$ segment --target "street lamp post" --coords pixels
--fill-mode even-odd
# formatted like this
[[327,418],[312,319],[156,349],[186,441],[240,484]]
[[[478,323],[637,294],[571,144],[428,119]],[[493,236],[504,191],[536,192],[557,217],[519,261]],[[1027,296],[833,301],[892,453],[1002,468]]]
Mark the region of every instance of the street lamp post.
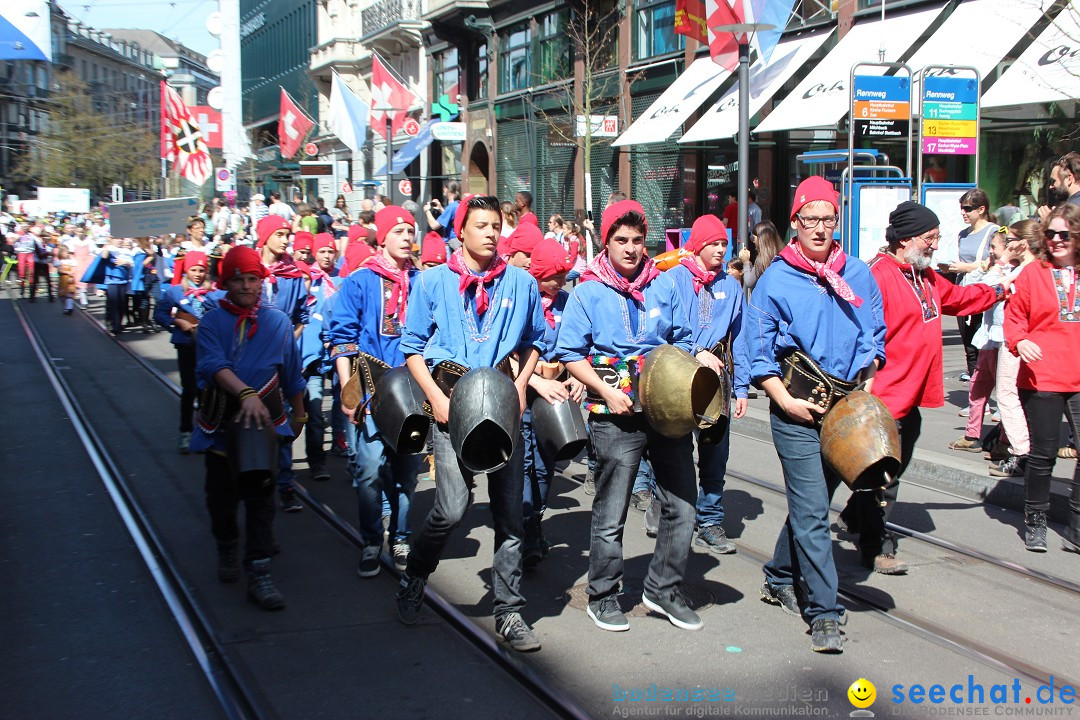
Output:
[[712,29],[716,32],[733,33],[737,39],[739,58],[738,70],[739,98],[738,127],[738,182],[737,195],[739,211],[738,250],[748,246],[748,227],[747,222],[749,182],[749,39],[754,32],[775,29],[774,25],[763,23],[737,23],[717,26]]

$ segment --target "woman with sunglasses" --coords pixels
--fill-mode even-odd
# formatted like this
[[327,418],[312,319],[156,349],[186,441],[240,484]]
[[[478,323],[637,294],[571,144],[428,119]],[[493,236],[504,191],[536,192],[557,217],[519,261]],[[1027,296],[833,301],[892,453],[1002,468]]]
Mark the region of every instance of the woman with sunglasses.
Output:
[[[1030,248],[1037,260],[1028,264],[1016,279],[1013,295],[1007,303],[1004,329],[1005,341],[1009,350],[1021,359],[1017,383],[1030,434],[1030,448],[1025,474],[1025,544],[1029,551],[1046,552],[1046,513],[1049,508],[1051,476],[1058,449],[1061,416],[1065,414],[1075,433],[1080,416],[1080,365],[1075,361],[1080,352],[1080,298],[1075,273],[1077,262],[1077,243],[1080,238],[1080,207],[1066,204],[1056,208],[1048,215],[1043,236]],[[1068,526],[1065,532],[1065,550],[1080,553],[1080,468],[1079,464],[1073,478]]]
[[[956,282],[962,285],[967,285],[977,281],[985,269],[990,257],[990,242],[999,227],[991,221],[988,196],[982,189],[974,188],[961,196],[960,207],[964,221],[969,225],[958,235],[958,249],[959,261],[948,265],[947,272],[959,273]],[[961,381],[968,381],[975,372],[978,358],[978,349],[971,343],[982,322],[982,313],[966,316],[958,316],[957,320],[966,356],[967,372],[961,375]]]

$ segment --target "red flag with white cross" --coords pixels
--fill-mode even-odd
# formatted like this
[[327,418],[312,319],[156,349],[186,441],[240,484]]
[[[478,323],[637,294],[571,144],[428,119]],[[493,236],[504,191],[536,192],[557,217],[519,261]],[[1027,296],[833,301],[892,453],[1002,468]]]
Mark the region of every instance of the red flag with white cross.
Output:
[[287,159],[291,158],[298,152],[315,123],[293,100],[282,87],[278,128],[279,148],[282,158]]
[[389,117],[391,137],[397,134],[407,118],[407,112],[410,107],[419,103],[419,98],[409,90],[384,65],[377,54],[372,57],[371,101],[370,127],[386,140],[387,121]]

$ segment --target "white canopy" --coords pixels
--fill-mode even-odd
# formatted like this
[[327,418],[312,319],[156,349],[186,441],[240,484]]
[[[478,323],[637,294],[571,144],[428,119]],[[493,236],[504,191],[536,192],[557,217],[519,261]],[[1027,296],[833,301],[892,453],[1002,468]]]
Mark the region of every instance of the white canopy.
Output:
[[[941,6],[932,9],[889,18],[862,22],[853,27],[797,87],[766,118],[754,131],[756,133],[833,126],[848,113],[850,98],[849,80],[852,66],[858,62],[876,62],[879,58],[879,49],[885,48],[884,62],[895,62],[933,22],[941,11]],[[867,68],[862,74],[882,74],[881,68]],[[971,42],[957,39],[967,46]],[[986,38],[985,42],[993,42],[993,38]]]
[[617,146],[648,144],[664,141],[698,109],[731,73],[705,56],[693,62],[675,81],[612,145]]
[[1080,97],[1080,6],[1073,0],[1005,72],[983,96],[981,105],[985,108],[1052,102],[1073,101]]
[[[832,34],[832,29],[824,32],[785,39],[777,45],[768,64],[762,64],[759,58],[750,68],[750,98],[749,113],[751,117],[784,85],[797,70],[805,65],[808,60]],[[731,137],[738,133],[739,85],[737,81],[724,95],[678,142],[685,143],[698,142]]]

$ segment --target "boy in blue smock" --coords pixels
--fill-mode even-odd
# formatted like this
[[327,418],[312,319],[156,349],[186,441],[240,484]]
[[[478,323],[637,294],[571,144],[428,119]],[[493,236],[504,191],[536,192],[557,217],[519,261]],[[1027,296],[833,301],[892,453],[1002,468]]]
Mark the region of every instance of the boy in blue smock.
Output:
[[804,397],[793,397],[783,380],[786,361],[796,351],[801,351],[824,372],[843,383],[863,383],[869,393],[875,371],[885,363],[885,327],[881,292],[866,263],[845,255],[832,235],[838,221],[837,193],[826,179],[813,175],[798,186],[790,216],[791,226],[798,234],[758,280],[746,312],[752,381],[769,395],[772,437],[784,471],[789,513],[776,542],[773,558],[765,567],[766,581],[761,590],[762,598],[792,615],[801,615],[811,626],[811,647],[815,652],[842,653],[844,643],[839,628],[845,610],[837,601],[838,581],[829,530],[829,505],[840,479],[821,457],[819,422],[826,409]]
[[602,214],[601,237],[605,247],[587,270],[566,305],[554,355],[565,364],[571,375],[585,385],[590,430],[596,461],[589,558],[588,615],[601,630],[626,631],[630,626],[617,601],[623,574],[623,533],[633,482],[646,447],[656,476],[656,493],[663,509],[656,547],[644,584],[643,603],[681,629],[697,630],[704,626],[696,613],[685,604],[680,592],[693,533],[696,490],[691,433],[674,440],[656,433],[641,412],[632,377],[638,375],[645,354],[666,343],[690,352],[693,344],[682,301],[672,278],[662,273],[645,253],[647,222],[641,205],[629,199],[609,205]]
[[[435,422],[432,432],[436,481],[436,501],[413,544],[397,597],[399,618],[408,625],[417,621],[427,578],[436,569],[447,542],[470,504],[473,474],[460,463],[451,444],[449,432],[449,399],[431,375],[444,360],[468,368],[507,366],[510,354],[517,353],[519,370],[514,382],[518,391],[520,411],[524,411],[526,385],[535,368],[543,342],[545,325],[537,284],[527,272],[507,265],[496,253],[501,226],[500,202],[493,196],[473,196],[462,201],[455,220],[462,246],[449,257],[448,263],[422,272],[414,284],[401,345],[409,370],[428,399]],[[541,644],[521,615],[525,600],[520,591],[522,567],[522,488],[524,441],[516,437],[512,457],[504,467],[487,475],[495,538],[495,551],[491,575],[497,633],[516,651],[538,650]]]
[[[408,316],[410,287],[417,273],[410,259],[416,223],[411,214],[397,206],[387,206],[376,213],[378,253],[345,279],[335,300],[328,336],[340,387],[344,387],[354,371],[353,364],[358,360],[396,367],[406,363],[401,350],[402,326]],[[393,559],[399,570],[404,570],[409,551],[410,533],[408,515],[422,459],[420,455],[399,455],[384,442],[363,402],[359,408],[341,407],[346,416],[346,436],[349,453],[349,466],[358,500],[359,530],[364,543],[356,573],[364,579],[379,574],[383,532],[381,521],[384,495],[389,499],[389,531]]]
[[[743,323],[744,295],[740,283],[724,271],[724,259],[729,241],[728,232],[722,221],[714,215],[704,215],[695,221],[685,247],[692,255],[682,258],[679,265],[669,271],[687,313],[687,324],[691,329],[695,355],[702,364],[718,372],[726,365],[729,370],[728,380],[733,380],[733,387],[725,388],[726,392],[734,391],[733,419],[741,418],[746,412],[749,381],[749,361]],[[730,444],[729,423],[721,422],[719,427],[698,433],[698,465],[699,487],[696,506],[696,544],[719,554],[733,554],[736,546],[727,538],[723,525],[724,513],[722,502]]]
[[[298,266],[286,249],[289,241],[290,224],[279,215],[269,215],[257,223],[258,242],[255,247],[268,271],[263,283],[262,303],[279,309],[288,316],[293,325],[294,338],[299,341],[303,327],[309,320],[307,301],[309,290],[309,280],[303,269]],[[298,512],[303,509],[293,487],[294,474],[292,470],[292,445],[283,445],[277,482],[280,501],[284,512]]]
[[302,415],[288,416],[286,400],[295,408],[302,408],[304,387],[299,354],[289,318],[275,308],[261,303],[262,283],[268,273],[257,252],[244,246],[232,249],[221,262],[221,280],[228,291],[216,307],[203,315],[196,338],[198,384],[205,391],[190,449],[205,453],[206,475],[206,499],[218,552],[218,576],[223,583],[239,580],[237,507],[242,501],[246,508],[243,565],[247,572],[248,599],[266,610],[283,609],[286,600],[274,585],[270,573],[274,515],[273,488],[240,488],[231,470],[226,453],[225,427],[235,414],[244,425],[273,426],[282,444],[290,444],[308,419]]
[[203,315],[215,306],[218,299],[226,293],[215,289],[208,280],[208,259],[204,252],[193,252],[187,254],[185,260],[185,274],[180,284],[164,286],[159,302],[155,305],[154,318],[157,323],[172,330],[170,341],[176,349],[181,386],[179,452],[186,455],[189,451],[191,437],[194,427],[193,422],[194,404],[198,387],[196,376],[196,356],[194,339],[197,326]]
[[310,279],[310,290],[306,301],[308,322],[303,326],[299,340],[302,363],[307,384],[305,403],[310,420],[305,429],[305,447],[311,478],[317,481],[330,480],[330,475],[326,468],[326,453],[324,445],[325,423],[322,408],[326,376],[330,371],[330,357],[324,339],[329,323],[329,301],[334,295],[340,282],[335,268],[337,252],[334,237],[328,233],[321,233],[313,237],[311,249],[312,261],[307,269]]

